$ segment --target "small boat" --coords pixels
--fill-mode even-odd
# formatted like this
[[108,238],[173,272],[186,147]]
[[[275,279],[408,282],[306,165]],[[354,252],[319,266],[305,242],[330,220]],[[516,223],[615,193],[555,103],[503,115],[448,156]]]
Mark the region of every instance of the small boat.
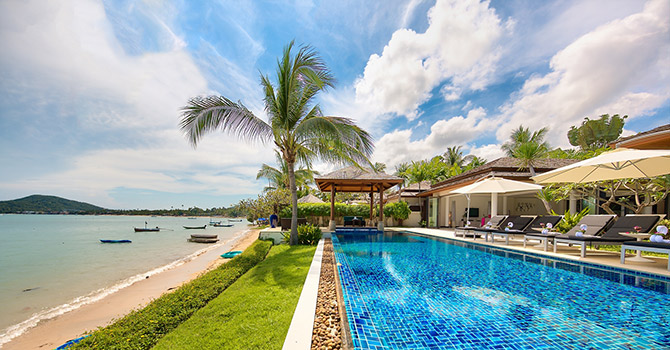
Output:
[[230,222],[241,222],[244,220],[242,219],[229,219]]
[[183,226],[185,230],[186,229],[206,229],[206,226],[208,225],[203,225],[201,226]]
[[188,219],[196,219],[196,217],[188,217]]
[[209,225],[212,226],[219,224],[223,223],[221,222],[223,221],[214,221],[210,220]]
[[212,226],[217,227],[231,227],[234,225],[229,223],[224,224],[222,223],[218,223],[220,224],[215,224]]
[[142,228],[134,227],[134,231],[137,232],[156,232],[160,231],[160,229],[159,227],[151,228]]
[[104,239],[100,239],[101,243],[132,243],[132,241],[130,240],[116,240]]
[[210,239],[214,239],[218,238],[218,235],[214,234],[193,234],[192,233],[191,238],[199,238]]
[[203,243],[215,243],[219,241],[218,239],[218,235],[204,234],[193,234],[192,233],[191,238],[187,239],[188,242]]
[[221,255],[222,258],[226,258],[229,259],[234,257],[242,253],[242,251],[230,251]]

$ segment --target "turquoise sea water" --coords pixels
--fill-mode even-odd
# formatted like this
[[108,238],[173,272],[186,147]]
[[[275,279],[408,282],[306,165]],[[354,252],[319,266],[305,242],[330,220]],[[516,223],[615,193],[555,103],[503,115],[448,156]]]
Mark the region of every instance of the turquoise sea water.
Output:
[[[212,249],[213,245],[190,243],[185,240],[193,233],[218,234],[220,240],[217,245],[224,243],[247,229],[247,222],[234,222],[234,226],[229,228],[208,226],[206,230],[186,230],[182,226],[195,226],[208,224],[210,218],[113,216],[35,215],[0,215],[0,304],[2,308],[0,315],[0,346],[38,321],[55,316],[68,310],[96,300],[118,289],[189,259],[202,249]],[[143,227],[146,221],[149,227],[161,227],[161,232],[134,232],[133,227]],[[130,239],[132,244],[102,244],[99,239]]]

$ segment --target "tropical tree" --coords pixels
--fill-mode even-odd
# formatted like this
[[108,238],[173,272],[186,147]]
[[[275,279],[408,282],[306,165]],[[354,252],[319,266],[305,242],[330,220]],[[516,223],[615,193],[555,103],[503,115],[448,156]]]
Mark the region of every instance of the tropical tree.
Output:
[[444,162],[450,167],[455,165],[462,168],[466,161],[461,150],[462,146],[454,146],[447,148],[447,150],[442,156]]
[[378,162],[375,162],[372,167],[372,170],[376,172],[381,173],[385,172],[386,168],[387,168],[386,164]]
[[519,160],[520,169],[528,168],[532,176],[535,176],[534,166],[537,160],[541,158],[545,158],[549,150],[549,144],[543,140],[548,130],[547,128],[542,128],[536,131],[531,132],[529,128],[524,128],[521,124],[519,128],[513,131],[508,142],[504,143],[501,148],[505,151],[508,156],[516,158]]
[[621,117],[617,114],[611,116],[608,114],[603,114],[597,119],[592,120],[586,117],[580,127],[572,126],[568,132],[568,138],[571,145],[578,146],[583,150],[595,150],[599,148],[607,147],[609,143],[617,139],[622,133],[625,120],[628,116]]
[[348,118],[332,116],[324,116],[319,105],[314,103],[316,95],[321,91],[333,86],[334,79],[325,64],[314,49],[308,46],[302,46],[293,54],[294,42],[292,41],[284,48],[281,59],[277,61],[276,83],[273,85],[268,76],[261,75],[261,84],[264,95],[264,108],[269,120],[266,121],[257,116],[240,102],[235,102],[222,96],[193,97],[182,110],[181,129],[194,147],[206,133],[218,130],[235,134],[242,139],[252,141],[272,142],[287,164],[291,196],[292,218],[290,244],[297,244],[297,195],[295,171],[296,164],[304,165],[309,168],[312,160],[320,158],[326,161],[354,164],[361,162],[369,163],[368,159],[374,148],[371,136]]
[[[290,181],[288,171],[288,166],[286,162],[279,153],[276,153],[276,159],[279,169],[273,167],[263,163],[261,168],[258,172],[256,178],[257,180],[263,178],[267,179],[269,181],[269,185],[264,189],[265,191],[279,188],[286,189],[290,189]],[[314,183],[314,175],[319,175],[318,172],[310,169],[301,167],[295,171],[296,188],[302,189]]]

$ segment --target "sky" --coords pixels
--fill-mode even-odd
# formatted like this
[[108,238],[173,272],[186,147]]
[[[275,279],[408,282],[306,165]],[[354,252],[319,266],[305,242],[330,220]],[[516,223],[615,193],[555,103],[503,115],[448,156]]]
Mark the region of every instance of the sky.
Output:
[[[54,195],[115,209],[213,207],[229,206],[260,193],[267,182],[255,176],[263,163],[275,166],[272,144],[247,143],[222,132],[207,134],[194,149],[179,129],[180,109],[195,96],[220,95],[242,103],[264,119],[260,74],[273,78],[279,55],[290,41],[314,47],[337,79],[335,87],[320,94],[317,100],[325,114],[352,118],[376,139],[372,161],[386,163],[390,172],[401,162],[431,158],[456,145],[466,153],[493,160],[503,155],[500,148],[515,127],[549,128],[547,140],[552,147],[570,147],[566,134],[570,127],[605,113],[627,115],[624,136],[670,123],[670,0],[527,0],[245,1],[194,1],[0,0],[0,201],[36,194]],[[341,165],[316,162],[316,169],[325,174]]]

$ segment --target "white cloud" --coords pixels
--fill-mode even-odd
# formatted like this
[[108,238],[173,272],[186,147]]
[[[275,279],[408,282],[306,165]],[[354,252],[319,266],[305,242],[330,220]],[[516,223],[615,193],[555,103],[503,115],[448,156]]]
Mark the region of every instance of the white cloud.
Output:
[[480,136],[489,130],[490,122],[486,117],[486,111],[480,107],[469,111],[466,117],[459,116],[437,121],[431,126],[430,133],[423,139],[412,141],[412,130],[397,130],[383,136],[376,144],[376,149],[373,157],[374,161],[384,162],[391,169],[400,163],[430,158],[436,155],[441,154],[449,147],[453,146],[464,145]]
[[400,29],[396,31],[380,55],[374,54],[370,56],[363,75],[355,84],[357,103],[368,106],[378,115],[388,113],[407,116],[410,121],[418,116],[417,108],[430,98],[432,89],[449,79],[446,98],[452,100],[458,97],[455,92],[465,89],[483,89],[488,83],[499,56],[499,49],[496,43],[506,30],[488,1],[468,0],[461,1],[451,0],[438,0],[428,13],[429,26],[424,33],[417,33],[409,29]]
[[483,158],[490,161],[506,156],[502,150],[500,144],[490,144],[477,147],[472,147],[469,149],[469,153],[476,156]]
[[[255,172],[263,162],[273,163],[274,158],[269,146],[247,144],[229,135],[218,134],[205,137],[194,151],[178,130],[178,111],[191,97],[209,92],[208,83],[179,38],[169,27],[168,20],[157,19],[166,33],[157,34],[159,40],[169,37],[172,43],[163,51],[129,55],[117,39],[101,2],[80,0],[70,2],[16,1],[0,3],[0,40],[3,44],[3,51],[0,55],[0,72],[2,91],[19,96],[30,96],[51,113],[47,115],[27,114],[22,123],[40,125],[59,125],[54,120],[61,119],[74,135],[62,135],[75,138],[82,149],[79,153],[64,155],[51,151],[67,165],[67,169],[46,169],[17,180],[0,185],[3,193],[53,193],[110,207],[137,207],[143,204],[115,203],[110,194],[115,188],[133,188],[175,193],[203,193],[224,195],[258,193],[264,184],[255,180]],[[104,146],[88,147],[96,142],[88,134],[98,135],[103,132],[113,134]],[[235,67],[226,67],[226,72],[233,76]],[[133,137],[141,142],[127,144]],[[53,124],[41,123],[46,120]]]
[[[600,113],[627,114],[633,118],[641,113],[646,113],[662,105],[670,95],[670,89],[667,85],[670,42],[669,37],[670,19],[670,3],[663,0],[653,0],[646,3],[644,11],[606,24],[584,35],[556,54],[551,60],[550,66],[552,71],[542,76],[534,76],[527,80],[514,99],[502,108],[502,124],[497,133],[498,141],[504,141],[513,129],[521,125],[535,129],[549,127],[548,141],[554,146],[568,147],[567,131],[571,125],[578,125],[586,116],[593,117]],[[604,108],[629,108],[629,110],[604,110]]]

